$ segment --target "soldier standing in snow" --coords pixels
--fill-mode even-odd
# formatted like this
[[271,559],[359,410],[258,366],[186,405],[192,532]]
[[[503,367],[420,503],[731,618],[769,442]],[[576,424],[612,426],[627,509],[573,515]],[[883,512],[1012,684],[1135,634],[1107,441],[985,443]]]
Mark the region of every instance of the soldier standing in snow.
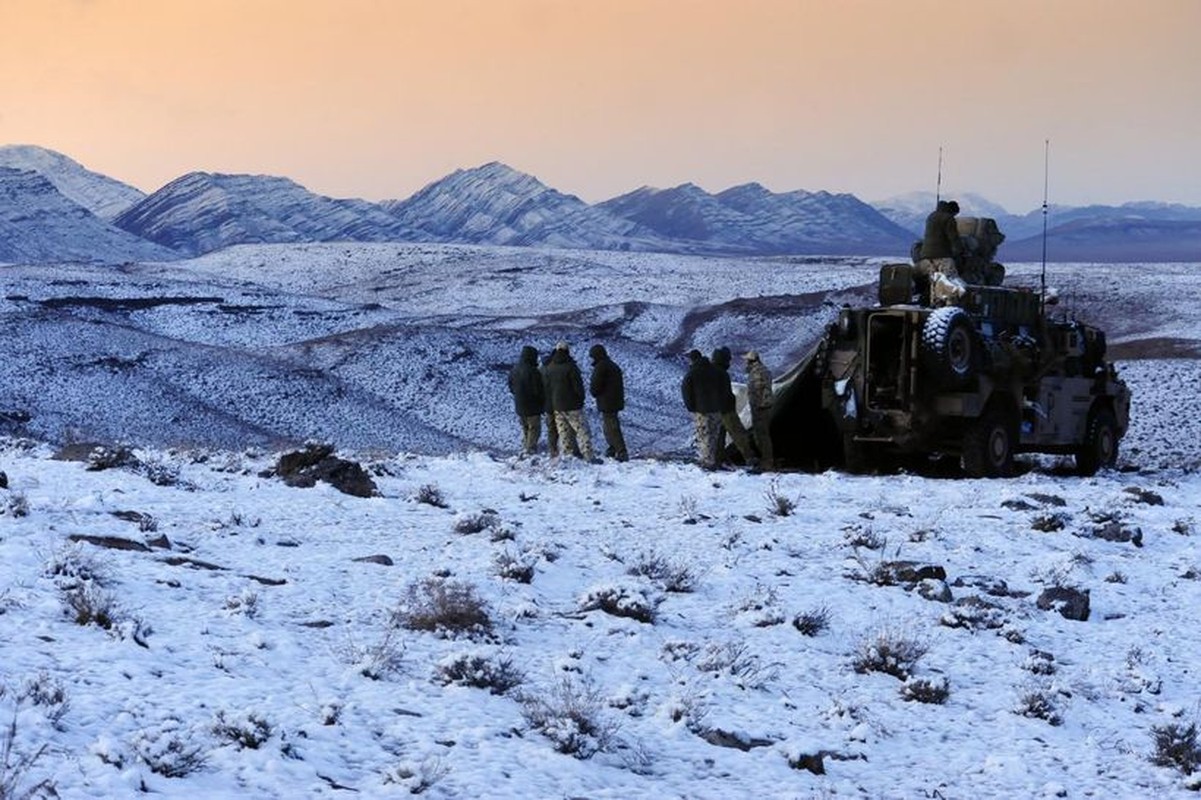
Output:
[[590,394],[595,398],[598,410],[602,418],[602,427],[607,447],[606,456],[623,462],[628,460],[628,454],[617,413],[624,409],[624,387],[622,370],[608,355],[604,346],[598,343],[592,346],[589,353],[593,365],[590,380]]
[[751,413],[754,440],[760,456],[760,468],[770,470],[774,468],[774,462],[770,430],[770,413],[774,400],[771,374],[767,367],[763,364],[757,351],[751,350],[745,354],[747,381],[748,403]]
[[698,462],[703,469],[716,469],[718,440],[721,429],[721,408],[722,402],[720,377],[716,374],[717,369],[695,348],[688,353],[690,366],[681,383],[681,391],[686,409],[693,414]]
[[588,424],[584,415],[585,391],[581,373],[570,353],[566,342],[559,342],[545,368],[548,396],[554,415],[559,435],[563,440],[564,449],[571,451],[578,449],[584,459],[592,462],[594,458]]
[[731,352],[728,347],[719,347],[712,353],[711,360],[721,384],[722,399],[721,410],[721,428],[718,435],[717,457],[720,464],[725,452],[725,434],[729,435],[743,459],[743,463],[754,468],[757,464],[749,436],[736,411],[736,399],[732,389],[732,383],[728,371],[732,361]]
[[536,453],[541,433],[541,417],[545,404],[544,386],[537,359],[537,349],[527,344],[522,350],[518,361],[510,370],[508,383],[522,430],[522,455],[528,456]]

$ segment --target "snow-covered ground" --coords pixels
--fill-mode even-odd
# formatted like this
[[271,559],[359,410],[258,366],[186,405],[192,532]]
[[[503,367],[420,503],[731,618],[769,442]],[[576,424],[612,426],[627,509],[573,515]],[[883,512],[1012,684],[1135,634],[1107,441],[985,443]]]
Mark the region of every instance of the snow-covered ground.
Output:
[[[259,475],[274,459],[255,454],[138,452],[140,465],[97,471],[10,439],[0,457],[9,480],[0,527],[1,744],[11,755],[0,767],[0,783],[16,796],[46,780],[61,797],[318,797],[350,789],[364,796],[505,797],[1098,797],[1185,796],[1189,781],[1177,770],[1152,764],[1156,730],[1184,729],[1201,717],[1196,610],[1201,599],[1201,473],[1106,473],[1087,481],[1040,467],[1012,480],[962,481],[902,476],[707,474],[685,463],[642,460],[597,466],[497,459],[481,453],[440,457],[397,456],[369,462],[381,496],[354,498],[323,484],[302,490]],[[1073,587],[1090,593],[1087,622],[1037,607],[1049,587]],[[909,652],[908,681],[870,668],[886,662],[882,647]],[[477,627],[456,633],[419,630],[425,616]],[[898,562],[931,577],[917,587]],[[75,623],[105,613],[111,627]]]
[[[1201,753],[1185,734],[1201,719],[1200,628],[1201,423],[1196,412],[1201,318],[1189,312],[1201,274],[1184,265],[1053,267],[1064,310],[1100,323],[1133,358],[1118,363],[1135,396],[1118,470],[1081,480],[1056,458],[1024,458],[1020,477],[985,482],[901,475],[707,473],[686,462],[689,429],[677,389],[686,349],[755,346],[783,364],[815,336],[840,302],[867,298],[878,262],[707,259],[486,248],[328,245],[237,249],[172,266],[4,268],[0,410],[12,410],[0,455],[8,486],[0,491],[0,797],[257,797],[399,796],[468,797],[1194,797],[1198,778],[1152,760],[1175,740],[1178,765]],[[578,353],[602,339],[627,370],[631,462],[590,465],[509,458],[518,440],[503,373],[526,340],[545,348],[566,337]],[[302,490],[269,475],[283,445],[325,437],[369,469],[379,495],[355,498],[324,483]],[[1088,592],[1088,620],[1067,619],[1044,591]],[[109,463],[73,440],[135,444],[123,467]],[[1038,282],[1038,266],[1016,265],[1013,281]]]

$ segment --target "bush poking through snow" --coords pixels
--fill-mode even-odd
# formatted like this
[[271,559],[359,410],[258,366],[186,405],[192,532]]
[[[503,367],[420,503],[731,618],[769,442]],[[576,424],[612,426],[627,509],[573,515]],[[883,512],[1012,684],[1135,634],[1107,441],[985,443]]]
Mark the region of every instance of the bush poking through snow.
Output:
[[[18,702],[27,701],[32,705],[42,709],[48,721],[57,729],[62,730],[61,721],[69,709],[70,703],[63,685],[43,670],[35,677],[25,681],[17,695]],[[0,793],[0,798],[6,796]]]
[[413,498],[415,502],[428,505],[439,508],[447,508],[448,506],[441,491],[436,485],[430,484],[426,484],[418,488],[415,493]]
[[5,514],[14,518],[19,518],[28,516],[29,512],[29,504],[26,495],[21,492],[13,492],[5,497],[3,505],[0,509],[0,514]]
[[531,583],[534,576],[537,557],[527,552],[516,554],[506,550],[495,555],[493,559],[494,574],[503,579],[525,584]]
[[259,594],[252,589],[247,588],[237,595],[228,596],[225,601],[225,610],[231,615],[241,615],[253,620],[257,615],[259,610]]
[[853,657],[852,666],[855,672],[862,674],[877,672],[892,675],[903,681],[908,679],[919,659],[927,653],[929,648],[926,642],[912,634],[890,628],[883,628],[863,639]]
[[519,699],[524,717],[530,726],[548,738],[553,744],[556,751],[583,760],[613,747],[619,725],[616,721],[606,716],[604,703],[599,692],[590,682],[564,677],[546,691],[522,695]]
[[396,785],[405,787],[410,794],[419,795],[430,789],[450,772],[450,768],[442,758],[437,756],[431,756],[422,760],[420,764],[404,763],[398,765],[385,773],[382,778],[382,784],[387,785]]
[[456,518],[453,528],[454,532],[463,535],[470,535],[480,533],[486,530],[496,529],[500,523],[499,517],[493,512],[484,511],[479,513],[463,514]]
[[614,616],[628,618],[644,623],[653,623],[660,597],[649,597],[645,587],[627,582],[623,582],[591,588],[580,598],[579,607],[581,611],[599,610]]
[[628,575],[644,577],[666,592],[675,593],[689,593],[695,591],[698,579],[694,569],[689,565],[673,561],[659,553],[658,552],[641,553],[627,571]]
[[352,643],[345,646],[341,654],[344,659],[357,667],[359,674],[372,680],[381,680],[401,669],[405,652],[404,646],[400,639],[396,619],[391,619],[379,641],[372,645],[362,646]]
[[203,769],[207,762],[202,741],[197,741],[197,736],[178,719],[170,718],[155,726],[137,733],[130,741],[131,748],[136,755],[153,772],[168,778],[181,778]]
[[1014,713],[1030,718],[1041,719],[1053,726],[1060,726],[1063,721],[1058,709],[1049,692],[1042,689],[1031,689],[1022,693],[1017,704],[1014,709]]
[[118,614],[116,597],[111,593],[93,584],[84,584],[65,590],[63,599],[72,616],[74,622],[80,626],[95,625],[106,630],[112,629]]
[[437,665],[435,677],[442,685],[457,685],[490,690],[493,695],[502,695],[524,682],[524,674],[514,666],[511,658],[490,655],[485,653],[461,653],[446,657]]
[[1154,749],[1151,760],[1155,765],[1174,768],[1186,775],[1190,775],[1201,766],[1201,747],[1197,740],[1197,727],[1195,723],[1168,723],[1151,727],[1154,741]]
[[699,671],[717,675],[728,675],[735,679],[736,684],[745,689],[759,689],[778,677],[780,664],[765,664],[759,656],[753,653],[745,642],[731,642],[711,643],[706,646],[697,659],[695,665]]
[[830,619],[830,609],[826,606],[821,606],[814,609],[798,614],[793,620],[792,624],[803,636],[814,637],[828,628]]
[[773,479],[764,494],[767,504],[767,510],[770,515],[778,517],[788,517],[796,510],[797,504],[796,500],[788,497],[780,492],[778,479]]
[[949,696],[949,681],[944,677],[937,678],[910,678],[903,683],[899,691],[903,700],[928,704],[944,704]]
[[493,625],[486,604],[479,596],[474,586],[464,582],[432,577],[408,585],[402,607],[396,611],[394,617],[399,624],[410,630],[429,631],[452,637],[462,635],[471,638],[490,635]]
[[49,559],[43,569],[43,574],[55,580],[55,584],[64,591],[86,585],[104,586],[111,582],[107,568],[96,559],[91,551],[85,551],[77,541],[64,548]]
[[213,734],[220,739],[233,743],[239,750],[248,749],[257,750],[270,739],[274,731],[269,722],[257,713],[252,711],[240,716],[228,715],[222,710],[217,712],[211,728]]

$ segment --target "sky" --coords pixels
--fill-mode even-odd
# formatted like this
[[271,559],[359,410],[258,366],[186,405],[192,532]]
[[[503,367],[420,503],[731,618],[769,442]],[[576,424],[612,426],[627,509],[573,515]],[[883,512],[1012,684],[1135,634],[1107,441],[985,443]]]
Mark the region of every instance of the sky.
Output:
[[165,0],[0,0],[0,144],[40,144],[148,193],[189,171],[283,175],[324,196],[402,199],[454,170],[498,160],[593,203],[645,186],[664,188],[690,182],[714,192],[753,180],[772,190],[848,191],[869,202],[938,186],[946,193],[973,191],[1020,213],[1040,206],[1046,189],[1051,202],[1074,205],[1153,200],[1201,205],[1201,57],[1196,42],[1201,6],[1197,0],[991,0],[967,3],[924,0]]

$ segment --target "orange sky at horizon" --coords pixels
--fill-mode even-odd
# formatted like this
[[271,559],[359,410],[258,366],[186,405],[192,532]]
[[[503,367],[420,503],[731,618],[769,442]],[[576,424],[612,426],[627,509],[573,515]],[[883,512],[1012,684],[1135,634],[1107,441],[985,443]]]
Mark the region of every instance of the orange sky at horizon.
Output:
[[1051,140],[1051,202],[1078,204],[1152,199],[1201,205],[1201,55],[1193,41],[1201,27],[1201,0],[984,0],[969,3],[911,0],[159,0],[0,0],[0,144],[36,144],[62,152],[89,168],[149,191],[192,170],[284,175],[323,195],[376,200],[402,198],[453,170],[498,160],[593,203],[645,185],[667,187],[690,181],[712,192],[755,180],[776,191],[799,189],[851,192],[868,201],[935,186],[939,147],[944,149],[943,192],[975,191],[1020,213],[1042,204],[1045,139]]

